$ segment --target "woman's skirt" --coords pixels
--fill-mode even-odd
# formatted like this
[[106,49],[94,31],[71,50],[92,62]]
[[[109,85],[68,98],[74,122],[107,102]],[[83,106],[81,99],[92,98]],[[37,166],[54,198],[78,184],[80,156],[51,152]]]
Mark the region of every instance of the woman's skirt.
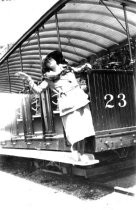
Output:
[[94,126],[93,127],[92,117],[89,105],[88,103],[87,105],[76,110],[68,114],[61,117],[62,119],[63,124],[66,134],[67,139],[71,144],[72,145],[77,142],[82,140],[87,137],[95,135]]

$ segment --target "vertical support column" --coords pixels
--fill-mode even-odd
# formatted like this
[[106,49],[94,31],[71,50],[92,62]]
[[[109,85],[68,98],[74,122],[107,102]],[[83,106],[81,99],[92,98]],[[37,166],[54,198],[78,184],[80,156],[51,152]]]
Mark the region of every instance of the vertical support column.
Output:
[[[50,92],[48,88],[45,92],[41,93],[41,103],[42,117],[43,115],[42,119],[43,133],[47,135],[52,133],[54,132],[54,128],[53,119],[51,105]],[[38,44],[39,52],[40,60],[41,70],[41,74],[42,72],[42,58],[41,53],[40,40],[39,31],[37,31]]]
[[49,133],[49,135],[55,132],[54,129],[55,131],[54,127],[53,116],[52,112],[51,103],[50,92],[48,88],[45,92],[41,93],[41,107],[43,118],[43,128],[44,134],[48,135]]
[[46,105],[45,103],[48,118],[48,133],[53,133],[54,131],[54,125],[53,116],[51,102],[51,93],[49,89],[47,89],[45,94],[46,100]]
[[136,38],[134,38],[134,43],[133,41],[134,45],[134,61],[135,59],[134,66],[134,80],[133,84],[135,85],[133,85],[134,91],[134,102],[135,106],[133,107],[135,107],[134,111],[135,115],[135,125],[136,123]]
[[[126,4],[124,3],[121,5],[123,6],[124,14],[125,22],[126,26],[126,30],[128,42],[129,48],[130,60],[130,64],[133,68],[134,82],[134,92],[135,106],[136,108],[136,93],[135,95],[136,89],[136,62],[133,60],[131,47],[130,36],[128,23],[126,9]],[[136,122],[136,118],[135,116],[135,120]]]
[[20,61],[21,67],[21,71],[23,71],[22,56],[21,53],[21,45],[19,48]]
[[134,65],[134,70],[135,68],[134,74],[134,78],[136,78],[136,38],[134,38],[134,43],[133,41],[134,45],[134,62],[135,60]]
[[30,103],[30,96],[29,94],[25,94],[23,98],[23,119],[25,127],[25,131],[24,131],[26,136],[29,137],[31,137],[33,134],[32,119],[31,113],[30,108],[31,110]]
[[[23,122],[24,136],[26,141],[29,137],[30,139],[33,134],[32,118],[31,112],[31,108],[30,104],[31,102],[30,95],[23,94],[22,99],[22,108]],[[20,57],[21,71],[23,71],[22,55],[21,54],[21,45],[19,48]],[[25,84],[23,81],[23,83],[25,89]]]
[[11,94],[11,84],[9,71],[8,58],[7,59],[7,64],[8,76],[9,88]]
[[[130,60],[130,64],[131,64],[133,68],[134,81],[134,95],[135,93],[136,91],[135,92],[136,88],[136,61],[135,63],[132,57],[132,53],[131,46],[130,37],[128,23],[126,9],[126,5],[124,2],[122,5],[123,7],[125,20],[126,28],[127,37],[128,41],[129,48]],[[136,95],[135,95],[134,96],[135,100],[135,108],[136,106]],[[136,118],[135,116],[135,120],[136,122]]]
[[[20,59],[21,69],[22,73],[23,71],[23,67],[22,60],[21,49],[21,45],[19,48]],[[22,82],[25,89],[25,84],[23,80]]]
[[[22,114],[22,118],[23,122],[22,121],[23,125],[23,129],[24,135],[25,141],[26,139],[26,133],[27,135],[26,125],[24,117],[23,109],[24,111],[23,106],[23,97],[25,96],[22,96],[21,109]],[[23,73],[23,69],[22,58],[21,49],[21,45],[20,45],[19,50],[20,58],[21,70]],[[23,80],[22,82],[25,89],[25,84]]]
[[38,45],[39,52],[40,62],[41,74],[42,72],[42,58],[40,45],[40,41],[39,30],[37,30],[36,34],[37,32]]
[[[47,129],[47,126],[46,126],[48,122],[47,121],[47,113],[45,105],[44,107],[45,103],[44,105],[45,98],[43,97],[44,93],[41,93],[40,95],[40,99],[41,103],[40,101],[41,112],[41,116],[42,126],[43,134],[45,134]],[[42,73],[42,57],[41,53],[40,40],[39,30],[38,29],[36,33],[37,33],[38,48],[39,50],[40,63],[41,75]]]
[[126,4],[123,3],[122,5],[123,7],[125,22],[126,28],[126,33],[128,41],[129,49],[130,59],[130,63],[133,64],[132,52],[131,47],[130,36],[128,23],[126,9]]
[[59,31],[58,18],[57,13],[55,13],[56,27],[57,31],[58,43],[60,52],[62,52],[61,45],[60,36]]
[[[16,136],[17,134],[17,127],[16,120],[12,120],[9,127],[7,127],[12,135],[12,136]],[[8,57],[7,60],[7,64],[8,76],[9,88],[10,94],[11,92],[11,83],[9,70]]]

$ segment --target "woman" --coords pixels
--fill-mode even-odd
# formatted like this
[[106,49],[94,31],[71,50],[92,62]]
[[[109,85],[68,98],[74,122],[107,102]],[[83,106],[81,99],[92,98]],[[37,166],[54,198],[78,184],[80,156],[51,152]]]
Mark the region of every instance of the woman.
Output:
[[54,51],[49,54],[43,59],[42,69],[43,75],[43,80],[40,85],[36,85],[30,76],[22,72],[19,72],[15,75],[28,81],[30,87],[34,92],[39,93],[43,91],[48,87],[54,91],[58,93],[58,102],[59,110],[68,141],[71,143],[71,151],[73,155],[74,159],[79,160],[83,157],[77,149],[77,142],[81,141],[87,137],[95,135],[89,104],[88,96],[80,87],[76,79],[74,72],[78,72],[82,71],[87,67],[91,68],[91,64],[85,64],[80,67],[72,67],[68,65],[63,56],[61,52],[57,51]]

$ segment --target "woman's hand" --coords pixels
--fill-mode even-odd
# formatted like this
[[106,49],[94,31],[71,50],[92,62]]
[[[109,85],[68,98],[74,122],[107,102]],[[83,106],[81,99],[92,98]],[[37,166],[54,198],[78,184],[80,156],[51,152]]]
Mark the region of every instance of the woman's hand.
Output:
[[76,67],[78,73],[79,72],[88,72],[92,70],[92,68],[91,64],[87,63],[83,64],[82,66]]
[[81,72],[84,72],[89,73],[92,69],[92,65],[90,63],[86,63],[82,65],[81,68]]
[[92,69],[92,65],[90,63],[86,63],[81,67],[88,70]]
[[31,80],[31,77],[25,73],[20,71],[16,73],[15,72],[15,76],[16,76],[21,79],[23,80],[27,80],[27,81]]

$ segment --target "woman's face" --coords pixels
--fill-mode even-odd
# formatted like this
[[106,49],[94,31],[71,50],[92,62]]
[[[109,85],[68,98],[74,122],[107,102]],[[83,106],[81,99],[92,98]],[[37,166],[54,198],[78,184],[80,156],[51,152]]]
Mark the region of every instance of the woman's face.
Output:
[[53,70],[55,70],[57,65],[57,63],[53,58],[49,58],[47,66],[49,66],[47,67]]

